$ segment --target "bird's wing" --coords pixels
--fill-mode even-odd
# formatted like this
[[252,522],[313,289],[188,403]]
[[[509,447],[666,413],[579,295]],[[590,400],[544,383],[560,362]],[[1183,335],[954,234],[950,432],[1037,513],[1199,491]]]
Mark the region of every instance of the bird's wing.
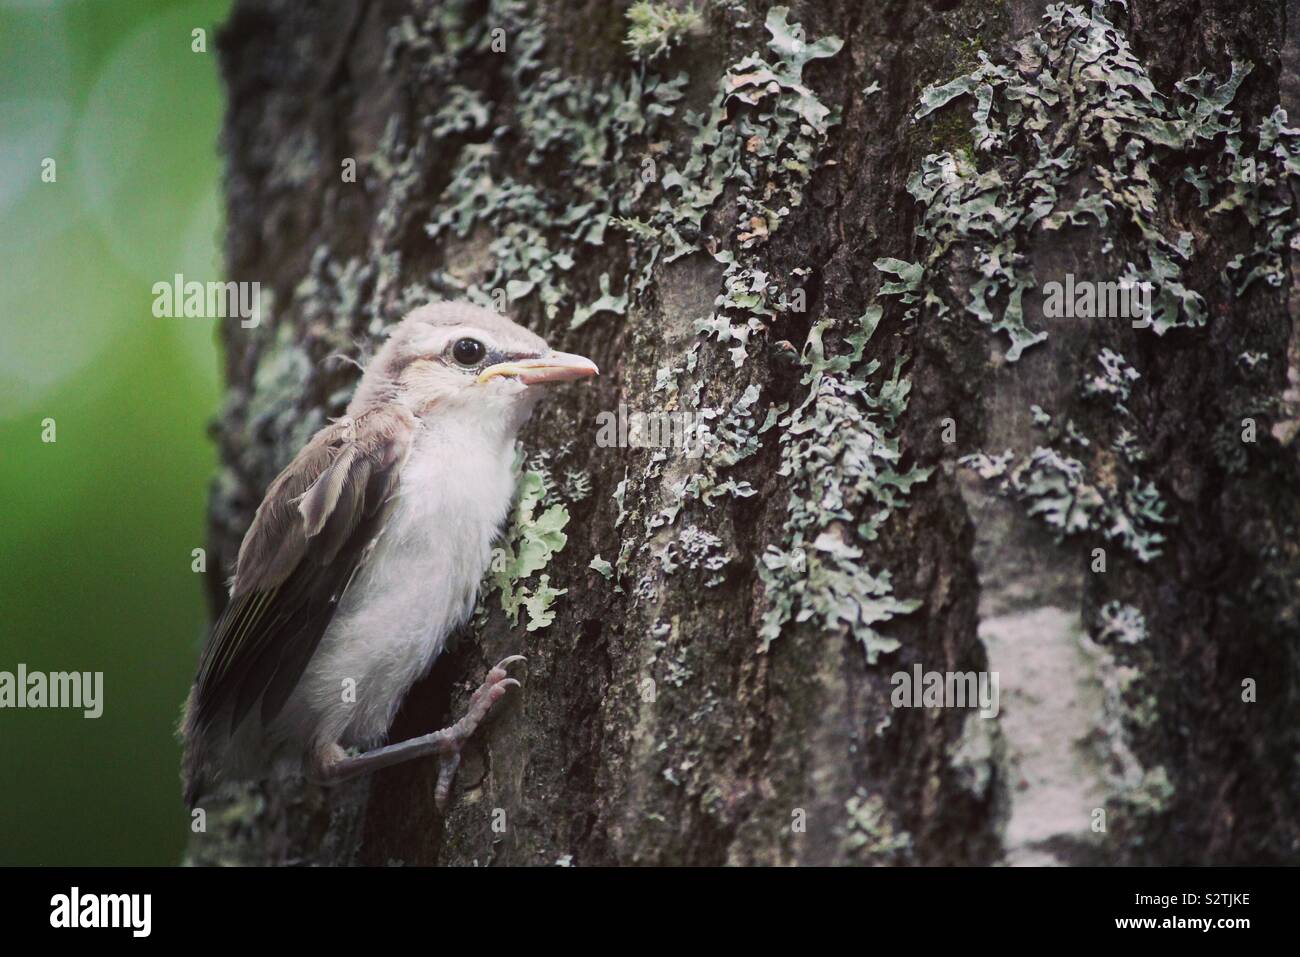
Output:
[[382,527],[397,488],[399,474],[418,424],[407,409],[389,405],[374,408],[355,418],[340,419],[319,431],[271,485],[241,545],[231,598],[205,646],[196,680],[197,724],[207,727],[229,704],[232,732],[260,699],[263,723],[276,717],[301,677],[352,578]]

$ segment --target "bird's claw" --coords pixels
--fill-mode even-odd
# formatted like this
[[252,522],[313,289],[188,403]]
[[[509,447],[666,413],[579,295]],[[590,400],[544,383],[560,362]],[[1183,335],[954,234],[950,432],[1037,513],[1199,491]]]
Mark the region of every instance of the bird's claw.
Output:
[[516,662],[527,661],[523,655],[513,655],[499,661],[488,673],[483,683],[472,693],[466,714],[448,729],[447,741],[442,750],[437,785],[435,791],[435,802],[440,812],[445,814],[450,798],[451,787],[460,762],[461,751],[465,743],[487,716],[496,702],[500,700],[511,687],[520,688],[522,683],[509,675],[505,668]]
[[506,670],[508,666],[517,662],[527,662],[526,657],[521,655],[511,655],[501,660],[491,669],[485,682],[499,681],[508,675]]
[[470,701],[471,708],[486,694],[498,685],[504,684],[507,688],[511,686],[519,687],[520,683],[515,679],[510,677],[506,669],[511,664],[518,662],[524,662],[528,659],[521,655],[512,655],[499,661],[488,673],[484,681],[471,696]]

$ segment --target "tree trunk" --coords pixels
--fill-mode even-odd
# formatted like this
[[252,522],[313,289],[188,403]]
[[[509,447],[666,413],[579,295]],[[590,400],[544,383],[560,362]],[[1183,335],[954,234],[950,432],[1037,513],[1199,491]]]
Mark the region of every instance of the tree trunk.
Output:
[[[724,864],[1258,863],[1300,861],[1296,768],[1300,379],[1299,284],[1291,275],[1300,141],[1272,111],[1296,105],[1300,3],[1148,0],[1053,9],[1029,0],[798,3],[790,11],[751,0],[650,6],[589,2],[239,2],[224,35],[229,278],[262,283],[263,324],[225,330],[229,397],[216,429],[223,465],[212,496],[212,548],[226,574],[264,488],[313,432],[345,407],[361,360],[387,327],[416,304],[447,297],[497,304],[559,348],[591,355],[604,372],[594,386],[556,392],[525,431],[525,494],[471,626],[406,701],[393,740],[442,726],[495,659],[525,653],[528,675],[463,764],[446,820],[433,808],[434,763],[420,761],[326,793],[300,781],[264,782],[209,816],[191,860],[385,864]],[[1075,314],[1057,315],[1051,289],[1076,280],[1152,282],[1153,322]],[[998,674],[998,716],[969,707],[899,707],[916,672]],[[688,447],[645,448],[608,425],[619,411],[664,414]]]

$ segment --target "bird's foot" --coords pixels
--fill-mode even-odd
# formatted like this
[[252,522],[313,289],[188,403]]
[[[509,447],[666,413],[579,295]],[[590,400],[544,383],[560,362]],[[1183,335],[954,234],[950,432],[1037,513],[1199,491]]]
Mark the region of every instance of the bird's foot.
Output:
[[323,750],[316,756],[317,776],[323,783],[334,784],[417,758],[435,754],[440,757],[439,773],[435,791],[435,800],[440,813],[445,813],[463,747],[495,705],[511,687],[519,687],[521,682],[509,676],[506,668],[511,664],[527,660],[523,656],[515,655],[504,659],[491,669],[484,681],[471,696],[466,714],[448,727],[425,735],[374,749],[355,756],[347,756],[337,744]]
[[435,791],[435,801],[440,813],[444,813],[449,803],[452,784],[460,763],[462,748],[498,701],[506,694],[510,687],[520,687],[520,682],[509,675],[506,669],[510,664],[526,661],[525,656],[513,655],[502,660],[490,670],[483,682],[470,697],[468,709],[461,719],[436,734],[447,736],[440,749],[439,775]]

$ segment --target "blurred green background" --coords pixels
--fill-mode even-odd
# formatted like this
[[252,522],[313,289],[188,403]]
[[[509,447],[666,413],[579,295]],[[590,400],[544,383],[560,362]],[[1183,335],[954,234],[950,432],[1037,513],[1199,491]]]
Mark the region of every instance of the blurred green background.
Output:
[[[166,864],[178,862],[189,826],[180,799],[174,730],[207,623],[201,578],[191,570],[191,549],[204,546],[206,494],[216,455],[205,431],[219,403],[219,353],[212,319],[154,318],[151,286],[178,273],[202,281],[219,279],[220,173],[217,143],[222,107],[213,28],[224,20],[230,2],[0,0],[0,643],[0,670],[103,671],[105,712],[95,721],[71,711],[0,709],[0,864]],[[56,420],[57,442],[41,442],[42,419]],[[41,182],[42,160],[55,159],[57,182]],[[192,51],[192,30],[206,30],[206,52]]]

